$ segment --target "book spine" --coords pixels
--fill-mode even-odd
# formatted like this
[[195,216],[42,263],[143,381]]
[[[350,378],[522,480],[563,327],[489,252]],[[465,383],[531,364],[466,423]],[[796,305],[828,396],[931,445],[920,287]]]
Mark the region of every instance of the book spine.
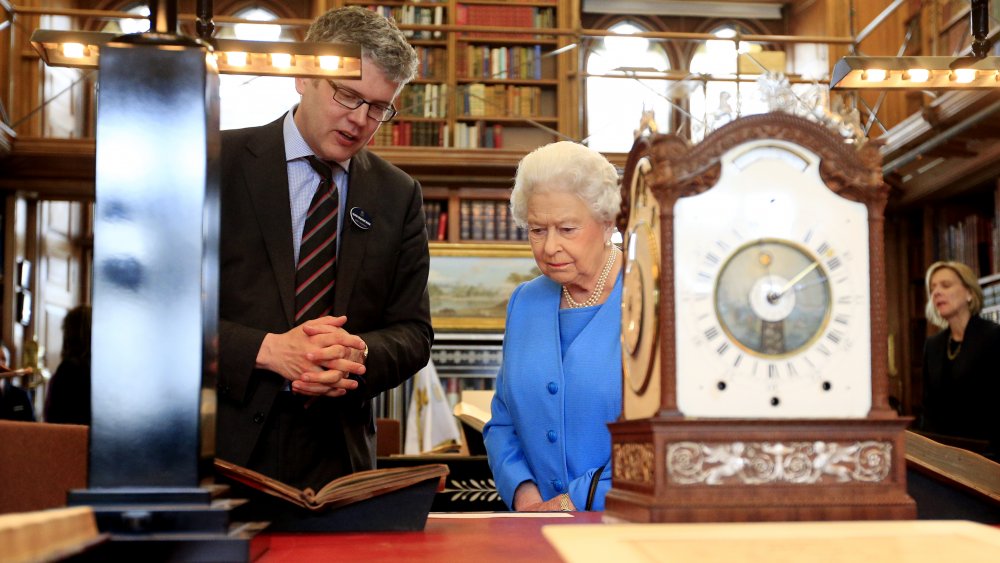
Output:
[[462,200],[460,204],[460,240],[467,240],[471,239],[472,204],[470,200]]
[[443,241],[447,240],[448,216],[448,212],[442,210],[439,215],[437,227],[436,240],[439,241]]

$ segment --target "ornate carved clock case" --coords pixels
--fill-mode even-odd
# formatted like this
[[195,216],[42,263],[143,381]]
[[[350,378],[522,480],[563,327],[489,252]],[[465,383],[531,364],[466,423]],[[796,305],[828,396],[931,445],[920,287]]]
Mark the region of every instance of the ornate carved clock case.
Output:
[[903,431],[909,421],[888,408],[883,213],[887,197],[877,147],[852,148],[821,126],[796,116],[775,113],[743,118],[726,125],[694,147],[675,135],[638,140],[628,159],[619,227],[625,235],[626,258],[622,321],[623,419],[611,425],[613,485],[606,504],[606,519],[641,522],[915,518],[915,505],[906,493]]

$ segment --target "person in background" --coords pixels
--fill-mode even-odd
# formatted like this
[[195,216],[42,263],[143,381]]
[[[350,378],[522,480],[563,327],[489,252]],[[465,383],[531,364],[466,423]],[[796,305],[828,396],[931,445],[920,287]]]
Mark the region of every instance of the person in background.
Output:
[[[14,385],[11,378],[4,378],[0,379],[0,419],[27,422],[35,422],[35,417],[30,394],[25,390]],[[11,356],[8,347],[0,342],[0,371],[5,372],[12,371],[10,364]]]
[[605,496],[610,486],[610,433],[606,425],[619,417],[622,398],[620,330],[623,256],[611,240],[621,199],[616,168],[598,152],[573,142],[557,142],[534,150],[520,161],[511,198],[511,212],[518,226],[527,227],[532,254],[543,275],[516,288],[508,303],[502,365],[498,372],[490,419],[483,432],[490,465],[499,493],[508,506],[517,511],[603,510]]
[[356,6],[327,11],[308,28],[306,41],[356,43],[363,50],[361,80],[294,79],[300,102],[283,116],[267,125],[223,132],[220,160],[220,296],[217,457],[298,488],[318,489],[335,478],[374,467],[376,459],[375,425],[372,398],[404,382],[428,363],[432,338],[427,287],[429,255],[420,185],[407,174],[364,148],[379,128],[395,116],[394,101],[419,65],[415,51],[391,20]]
[[91,421],[91,310],[89,305],[81,305],[69,311],[62,322],[63,340],[60,363],[48,384],[44,416],[45,422],[89,425]]
[[920,429],[940,435],[988,441],[990,445],[987,454],[994,459],[1000,458],[1000,409],[996,406],[1000,395],[1000,370],[997,363],[1000,356],[1000,326],[979,316],[983,303],[983,293],[976,276],[968,266],[959,262],[941,261],[931,265],[926,274],[927,303],[926,314],[930,322],[944,329],[926,341],[923,359],[923,408]]

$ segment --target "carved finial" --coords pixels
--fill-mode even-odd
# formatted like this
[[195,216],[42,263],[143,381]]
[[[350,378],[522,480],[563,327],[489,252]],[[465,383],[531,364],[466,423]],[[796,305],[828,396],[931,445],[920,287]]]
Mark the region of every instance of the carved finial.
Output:
[[655,120],[655,113],[653,109],[645,109],[644,106],[641,116],[639,126],[634,132],[634,138],[637,138],[643,135],[647,131],[651,134],[655,134],[659,132]]

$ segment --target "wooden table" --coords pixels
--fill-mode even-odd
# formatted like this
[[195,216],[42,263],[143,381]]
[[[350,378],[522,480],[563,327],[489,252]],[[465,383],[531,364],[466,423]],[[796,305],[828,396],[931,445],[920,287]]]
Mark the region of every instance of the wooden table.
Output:
[[510,563],[529,560],[533,563],[562,562],[557,552],[541,534],[542,526],[554,524],[599,523],[602,513],[563,513],[554,517],[510,517],[470,518],[468,513],[457,514],[458,518],[449,518],[446,514],[432,515],[422,532],[385,532],[329,534],[312,534],[264,533],[271,544],[268,550],[257,562],[262,563],[325,561],[405,562],[416,561],[466,561],[472,563]]

